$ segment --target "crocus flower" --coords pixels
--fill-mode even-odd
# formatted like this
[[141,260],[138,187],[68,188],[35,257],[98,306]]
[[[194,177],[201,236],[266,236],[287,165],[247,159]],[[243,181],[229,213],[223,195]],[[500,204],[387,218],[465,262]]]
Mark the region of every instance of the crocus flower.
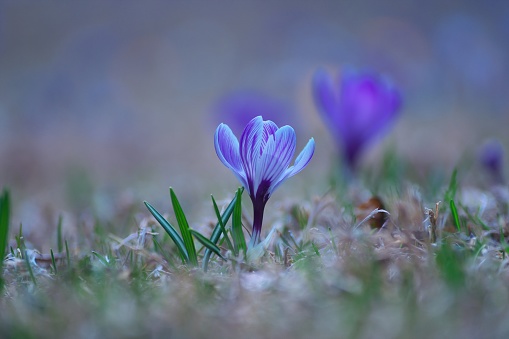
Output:
[[504,152],[502,144],[496,139],[490,139],[485,142],[481,147],[479,151],[479,160],[481,164],[490,175],[495,183],[500,184],[504,182],[503,173],[503,154]]
[[315,73],[313,81],[313,89],[315,101],[325,121],[342,152],[343,161],[349,170],[353,171],[358,161],[359,156],[366,147],[384,133],[393,122],[398,114],[401,103],[400,95],[396,88],[383,79],[373,74],[365,73],[342,72],[341,78],[335,79],[322,69]]
[[248,123],[243,132],[239,142],[228,125],[222,123],[218,127],[215,134],[215,149],[219,158],[235,175],[248,192],[253,204],[253,228],[250,246],[254,246],[258,243],[261,231],[265,205],[272,194],[279,185],[287,179],[301,171],[309,162],[314,152],[315,144],[312,137],[297,157],[293,165],[289,167],[296,149],[296,137],[294,129],[287,125],[280,128],[270,120],[264,121],[261,116],[257,116]]

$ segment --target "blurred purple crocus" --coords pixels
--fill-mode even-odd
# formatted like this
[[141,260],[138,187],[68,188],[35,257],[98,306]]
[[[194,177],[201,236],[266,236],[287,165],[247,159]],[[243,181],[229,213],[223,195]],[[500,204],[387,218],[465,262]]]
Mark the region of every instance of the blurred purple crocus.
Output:
[[492,178],[493,182],[497,184],[501,184],[504,182],[503,169],[503,156],[504,150],[502,144],[498,140],[494,139],[490,139],[483,143],[479,151],[479,160],[484,169],[489,173]]
[[401,105],[401,99],[399,91],[385,80],[374,74],[368,73],[343,72],[340,78],[335,79],[324,70],[318,70],[315,74],[313,80],[313,89],[315,101],[323,117],[338,145],[341,149],[344,162],[348,170],[353,171],[357,164],[360,155],[367,145],[386,132],[397,116]]
[[250,247],[256,245],[259,241],[262,225],[264,209],[268,200],[277,187],[287,179],[301,171],[309,162],[313,156],[315,144],[312,137],[296,159],[293,166],[289,166],[296,149],[296,135],[294,129],[290,126],[286,125],[280,128],[270,120],[264,121],[261,116],[257,116],[248,123],[243,132],[239,141],[228,125],[221,123],[218,127],[215,134],[215,149],[219,158],[235,175],[248,192],[253,204],[253,228]]

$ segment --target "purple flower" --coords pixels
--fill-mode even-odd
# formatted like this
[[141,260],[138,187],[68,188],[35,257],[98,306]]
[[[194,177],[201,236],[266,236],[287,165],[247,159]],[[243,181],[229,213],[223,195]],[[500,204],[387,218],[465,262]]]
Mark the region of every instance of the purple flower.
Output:
[[296,136],[293,128],[287,125],[280,128],[270,120],[264,121],[260,115],[252,119],[244,129],[239,142],[229,126],[222,123],[218,127],[215,134],[215,148],[218,156],[225,166],[232,170],[238,179],[248,192],[253,204],[253,231],[250,246],[257,245],[261,232],[264,208],[271,195],[282,182],[301,171],[309,162],[314,153],[315,143],[312,137],[297,157],[293,166],[289,166],[296,149]]
[[342,155],[346,166],[351,170],[355,169],[359,156],[367,145],[383,134],[393,122],[398,114],[401,103],[400,93],[385,80],[373,74],[367,73],[361,73],[345,72],[341,74],[341,78],[335,79],[322,69],[315,73],[313,81],[313,89],[315,101],[319,108],[326,123],[329,127],[333,136],[342,149]]
[[481,147],[479,151],[479,160],[481,164],[490,174],[494,182],[500,184],[504,182],[503,173],[503,156],[504,150],[502,144],[498,140],[494,139],[490,139],[485,142]]

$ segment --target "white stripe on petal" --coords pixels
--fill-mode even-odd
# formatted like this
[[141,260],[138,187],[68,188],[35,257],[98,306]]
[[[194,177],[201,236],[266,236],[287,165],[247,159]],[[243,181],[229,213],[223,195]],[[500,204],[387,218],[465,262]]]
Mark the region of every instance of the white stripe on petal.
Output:
[[289,126],[284,126],[276,132],[275,138],[276,146],[274,152],[274,156],[271,163],[265,168],[265,173],[264,177],[273,181],[277,179],[285,169],[289,166],[292,159],[294,155],[296,146],[296,138],[294,130]]
[[294,164],[293,168],[292,168],[290,176],[292,176],[296,174],[302,170],[309,162],[311,159],[314,153],[315,147],[315,143],[314,138],[311,138],[303,149],[297,157]]
[[273,122],[269,120],[263,122],[263,126],[262,141],[260,145],[260,149],[257,151],[254,153],[260,156],[265,148],[265,146],[270,136],[275,134],[278,130],[278,126]]
[[301,171],[309,162],[313,156],[315,147],[315,143],[313,138],[311,138],[296,159],[294,165],[286,169],[274,183],[271,186],[268,193],[270,195],[274,192],[277,187],[287,179]]
[[260,157],[254,165],[254,178],[253,176],[254,191],[257,192],[260,184],[263,180],[267,180],[269,179],[265,174],[266,168],[270,165],[273,160],[275,156],[276,144],[275,135],[270,135],[267,140],[264,148]]
[[[240,141],[240,156],[248,181],[253,180],[254,176],[254,170],[255,161],[260,155],[255,153],[259,151],[262,141],[263,129],[263,120],[261,116],[257,116],[250,121],[245,128],[241,136]],[[251,192],[250,188],[247,189]]]
[[263,180],[270,182],[271,184],[277,180],[288,167],[292,159],[295,152],[296,137],[293,129],[289,126],[284,126],[275,133],[274,137],[269,140],[260,160],[256,165],[257,179],[256,183],[258,184]]

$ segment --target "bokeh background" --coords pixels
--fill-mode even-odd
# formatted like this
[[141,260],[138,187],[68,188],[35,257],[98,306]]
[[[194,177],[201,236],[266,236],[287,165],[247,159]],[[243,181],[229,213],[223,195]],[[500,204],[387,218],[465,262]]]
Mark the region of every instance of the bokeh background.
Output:
[[326,192],[328,182],[325,177],[334,159],[334,144],[320,118],[311,95],[311,76],[319,66],[337,70],[344,66],[377,71],[391,79],[404,93],[404,105],[401,118],[389,134],[366,154],[362,163],[376,165],[382,149],[393,147],[399,155],[423,168],[451,168],[465,152],[474,152],[484,138],[495,137],[508,145],[509,107],[509,2],[493,0],[479,1],[169,1],[115,1],[49,2],[0,0],[0,184],[11,188],[19,216],[27,220],[40,205],[65,210],[95,208],[95,213],[108,213],[108,207],[125,200],[140,204],[142,199],[169,204],[168,187],[173,185],[187,209],[206,205],[210,209],[208,195],[225,196],[239,186],[234,177],[216,158],[212,134],[222,118],[216,113],[222,99],[240,91],[268,97],[285,112],[278,123],[292,125],[297,129],[298,147],[302,147],[312,135],[317,141],[316,157],[304,171],[278,193],[301,187],[307,196]]

